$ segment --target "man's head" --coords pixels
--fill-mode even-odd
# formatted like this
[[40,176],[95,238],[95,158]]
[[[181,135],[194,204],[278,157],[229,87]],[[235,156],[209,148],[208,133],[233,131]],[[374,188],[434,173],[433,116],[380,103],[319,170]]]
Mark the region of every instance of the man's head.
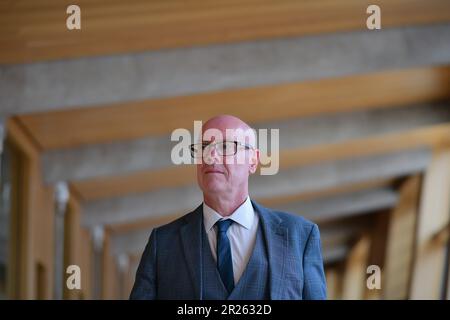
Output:
[[215,195],[215,196],[228,195],[246,196],[248,193],[248,181],[249,175],[255,173],[259,162],[259,151],[256,147],[256,137],[253,130],[244,122],[238,118],[230,115],[222,115],[211,118],[202,125],[202,131],[203,157],[197,167],[197,178],[199,186],[206,196]]

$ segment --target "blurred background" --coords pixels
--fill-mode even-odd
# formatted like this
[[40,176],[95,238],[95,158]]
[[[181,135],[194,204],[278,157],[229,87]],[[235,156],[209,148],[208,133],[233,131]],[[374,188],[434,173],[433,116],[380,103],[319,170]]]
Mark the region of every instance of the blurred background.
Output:
[[[251,178],[250,197],[267,206],[305,216],[320,226],[329,299],[450,299],[449,281],[450,161],[450,0],[390,0],[374,1],[352,0],[218,0],[214,1],[144,0],[121,1],[115,0],[4,0],[0,2],[0,103],[1,135],[0,298],[5,299],[128,299],[137,265],[152,228],[168,222],[196,208],[202,201],[192,166],[174,166],[170,159],[170,133],[177,128],[193,129],[193,121],[224,113],[236,115],[256,128],[280,129],[280,172],[273,176],[256,175]],[[368,30],[366,8],[373,3],[381,8],[381,30]],[[68,30],[66,9],[71,3],[80,6],[81,29]],[[69,290],[66,283],[69,265],[80,266],[82,288]],[[373,265],[380,267],[380,288],[370,290],[367,285]]]

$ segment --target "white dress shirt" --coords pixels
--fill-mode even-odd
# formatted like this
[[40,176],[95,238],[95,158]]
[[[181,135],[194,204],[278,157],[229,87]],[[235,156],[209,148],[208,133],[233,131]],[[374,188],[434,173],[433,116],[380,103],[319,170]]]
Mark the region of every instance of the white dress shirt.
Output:
[[232,256],[234,280],[235,285],[237,284],[247,265],[253,250],[255,244],[259,218],[257,214],[255,213],[249,197],[247,197],[246,201],[230,215],[224,218],[218,213],[203,202],[203,214],[204,224],[210,246],[214,260],[217,261],[216,247],[217,241],[217,226],[214,224],[221,219],[231,219],[234,221],[226,232],[230,242]]

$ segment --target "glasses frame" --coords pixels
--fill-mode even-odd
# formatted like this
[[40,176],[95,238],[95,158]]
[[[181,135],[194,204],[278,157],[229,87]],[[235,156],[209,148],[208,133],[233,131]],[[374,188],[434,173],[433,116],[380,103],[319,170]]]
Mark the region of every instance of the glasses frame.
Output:
[[[191,144],[189,147],[191,155],[191,157],[195,159],[196,158],[198,159],[203,157],[203,154],[206,148],[206,147],[210,147],[214,146],[219,155],[223,157],[232,156],[236,155],[238,150],[238,146],[242,146],[246,150],[254,150],[254,147],[251,146],[240,142],[238,141],[222,141],[218,142],[206,143],[204,142],[195,144]],[[235,152],[233,154],[225,155],[221,154],[222,151],[219,151],[219,148],[215,147],[219,144],[228,143],[226,142],[231,142],[235,144],[235,149],[234,147]],[[197,157],[193,155],[195,154],[194,147],[196,146],[200,146],[200,144],[202,148],[201,157]]]

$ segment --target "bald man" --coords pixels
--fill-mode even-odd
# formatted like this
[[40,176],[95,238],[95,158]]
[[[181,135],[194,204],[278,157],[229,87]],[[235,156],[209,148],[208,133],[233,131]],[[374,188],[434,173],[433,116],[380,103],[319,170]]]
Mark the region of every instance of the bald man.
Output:
[[248,177],[256,172],[260,157],[254,133],[246,123],[234,116],[222,115],[209,120],[202,126],[202,140],[191,146],[191,154],[197,164],[197,182],[203,193],[203,203],[193,211],[166,225],[153,229],[138,268],[130,299],[212,299],[217,300],[326,299],[326,287],[318,226],[299,216],[267,209],[249,198]]

